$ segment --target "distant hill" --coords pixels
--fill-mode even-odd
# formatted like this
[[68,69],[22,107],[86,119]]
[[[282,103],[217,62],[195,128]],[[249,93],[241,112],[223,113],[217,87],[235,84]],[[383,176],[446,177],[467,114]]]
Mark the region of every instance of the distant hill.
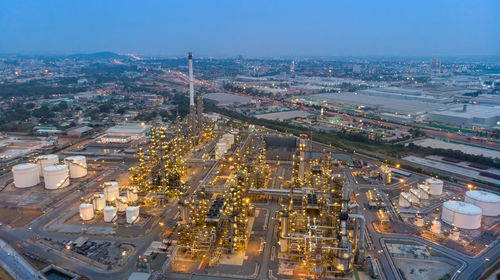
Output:
[[83,54],[75,54],[67,56],[70,58],[79,59],[130,59],[130,57],[126,55],[122,55],[111,52],[95,52],[97,53]]

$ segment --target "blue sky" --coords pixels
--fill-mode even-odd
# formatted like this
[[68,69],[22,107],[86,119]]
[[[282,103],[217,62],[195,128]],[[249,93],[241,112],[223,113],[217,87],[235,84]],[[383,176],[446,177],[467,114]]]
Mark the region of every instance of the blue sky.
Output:
[[128,52],[161,56],[184,55],[189,49],[201,56],[282,56],[363,56],[368,55],[411,56],[482,55],[500,55],[500,0],[392,0],[335,0],[325,1],[263,0],[241,1],[237,0],[171,1],[56,0],[48,1],[0,0],[0,53],[58,54],[95,52],[100,51]]

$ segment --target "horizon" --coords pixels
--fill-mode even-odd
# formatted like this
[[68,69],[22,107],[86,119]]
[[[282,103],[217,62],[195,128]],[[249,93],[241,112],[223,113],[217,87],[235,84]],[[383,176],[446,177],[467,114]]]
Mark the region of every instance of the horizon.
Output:
[[156,57],[183,56],[186,49],[190,50],[202,57],[296,57],[429,57],[500,56],[500,21],[497,16],[500,9],[500,2],[492,0],[478,2],[445,0],[436,2],[428,0],[415,3],[401,3],[387,0],[374,3],[370,1],[346,2],[317,2],[313,5],[302,1],[256,1],[251,4],[228,1],[212,2],[196,1],[192,4],[180,3],[151,2],[138,4],[131,1],[89,2],[83,1],[39,3],[32,1],[17,1],[0,4],[0,27],[3,31],[4,44],[0,44],[0,54],[29,55],[63,55],[102,52],[130,53]]

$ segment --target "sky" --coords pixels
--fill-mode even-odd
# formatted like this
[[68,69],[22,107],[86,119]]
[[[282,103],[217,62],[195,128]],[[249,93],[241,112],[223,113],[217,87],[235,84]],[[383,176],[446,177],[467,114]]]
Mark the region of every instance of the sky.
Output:
[[199,0],[130,1],[126,0],[43,0],[0,0],[0,54],[57,54],[88,53],[104,51],[160,56],[177,56],[192,51],[199,56],[230,57],[240,55],[247,57],[303,56],[441,56],[500,55],[500,0],[335,0]]

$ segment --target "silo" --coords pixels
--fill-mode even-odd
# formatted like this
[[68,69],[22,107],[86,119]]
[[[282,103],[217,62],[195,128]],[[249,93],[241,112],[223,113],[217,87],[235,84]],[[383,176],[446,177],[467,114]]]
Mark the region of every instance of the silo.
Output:
[[126,209],[126,222],[130,224],[135,222],[139,217],[139,207],[137,206],[128,206]]
[[432,223],[431,227],[431,231],[434,233],[441,233],[441,222],[438,220],[434,220]]
[[126,211],[127,206],[128,208],[127,198],[123,196],[120,196],[115,200],[116,202],[117,211],[119,212],[123,212]]
[[65,157],[64,162],[68,165],[69,169],[70,178],[79,178],[83,177],[87,175],[87,165],[85,156],[73,156],[69,157]]
[[110,182],[105,182],[103,185],[104,189],[104,193],[106,200],[111,202],[115,200],[119,195],[119,187],[118,182],[112,181]]
[[429,187],[429,193],[432,195],[441,195],[444,183],[442,180],[434,178],[429,178],[425,180],[425,185],[426,183]]
[[137,188],[133,187],[127,189],[127,201],[129,202],[133,202],[137,201],[138,197],[138,193]]
[[465,197],[464,202],[470,203],[479,207],[482,209],[482,215],[487,216],[496,216],[500,215],[500,196],[489,192],[477,190],[470,190],[472,191],[467,191]]
[[69,175],[69,171],[67,165],[63,164],[59,165],[54,165],[48,166],[43,169],[45,185],[45,189],[57,189],[65,187],[70,184]]
[[101,211],[103,210],[106,205],[106,202],[104,194],[96,194],[93,198],[93,202],[94,210]]
[[481,225],[482,209],[472,204],[460,201],[447,201],[443,203],[441,219],[448,224],[459,228],[466,229],[478,229]]
[[113,222],[114,218],[115,220],[116,214],[117,212],[115,207],[111,206],[107,206],[103,208],[104,214],[104,221],[107,222]]
[[14,184],[17,188],[25,188],[34,186],[40,182],[38,165],[30,163],[26,163],[24,164],[20,164],[13,166],[12,170],[13,174]]
[[410,195],[410,194],[406,192],[402,192],[400,193],[399,202],[399,206],[402,207],[406,208],[411,206],[410,200],[411,202]]
[[39,173],[42,177],[44,175],[43,171],[45,167],[59,164],[59,159],[58,155],[54,154],[50,154],[48,155],[42,155],[37,157],[36,160],[37,163],[39,167]]
[[81,219],[85,221],[90,220],[94,217],[93,205],[92,204],[82,203],[81,205],[80,203],[79,211]]

